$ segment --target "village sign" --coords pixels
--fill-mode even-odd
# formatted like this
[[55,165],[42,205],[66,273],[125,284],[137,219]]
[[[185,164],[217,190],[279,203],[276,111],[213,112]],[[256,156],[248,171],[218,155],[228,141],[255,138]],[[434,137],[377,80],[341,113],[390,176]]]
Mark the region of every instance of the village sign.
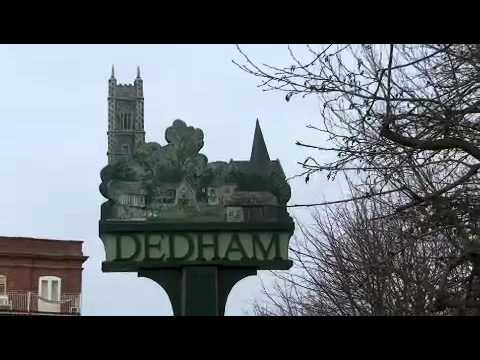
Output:
[[109,163],[101,172],[100,193],[109,200],[102,204],[99,231],[106,253],[106,259],[102,265],[103,272],[137,272],[139,276],[150,278],[162,286],[168,294],[175,315],[223,315],[228,294],[237,281],[264,269],[289,269],[293,263],[288,259],[289,241],[295,225],[285,208],[290,196],[290,188],[278,160],[270,160],[258,121],[256,125],[250,161],[210,162],[200,151],[204,144],[204,135],[202,130],[189,126],[180,120],[175,120],[165,131],[166,146],[153,142],[145,143],[143,127],[143,86],[138,72],[134,85],[117,85],[113,72],[109,84]]

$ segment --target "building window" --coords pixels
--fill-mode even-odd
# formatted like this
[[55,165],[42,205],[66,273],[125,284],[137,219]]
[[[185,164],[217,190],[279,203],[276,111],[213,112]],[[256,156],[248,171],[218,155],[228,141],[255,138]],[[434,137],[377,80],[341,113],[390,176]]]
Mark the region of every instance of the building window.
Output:
[[133,128],[132,113],[121,113],[118,115],[119,129],[126,130],[134,129]]
[[54,276],[42,276],[39,278],[38,297],[38,301],[37,308],[39,312],[52,312],[59,313],[61,310],[61,278]]
[[117,124],[116,128],[119,130],[123,129],[122,128],[123,123],[122,118],[122,114],[117,114]]
[[44,300],[58,302],[60,301],[61,289],[61,278],[54,276],[43,276],[39,278],[39,297]]
[[123,144],[122,147],[122,153],[125,154],[129,154],[129,145],[127,144]]
[[134,126],[131,113],[121,113],[117,114],[117,129],[122,130],[129,130],[134,128]]
[[7,279],[6,275],[0,275],[0,296],[2,295],[6,295],[7,289]]
[[120,196],[119,201],[120,204],[128,206],[138,206],[142,207],[145,206],[146,201],[144,195],[129,194],[125,194]]

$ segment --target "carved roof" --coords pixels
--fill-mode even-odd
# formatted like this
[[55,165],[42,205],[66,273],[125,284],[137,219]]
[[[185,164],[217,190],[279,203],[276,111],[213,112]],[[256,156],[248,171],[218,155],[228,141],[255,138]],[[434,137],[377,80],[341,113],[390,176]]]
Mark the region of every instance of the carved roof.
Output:
[[[195,217],[202,219],[198,221],[218,221],[218,214],[222,214],[224,203],[219,203],[216,208],[210,204],[205,189],[209,187],[219,188],[230,186],[236,188],[228,197],[228,204],[234,206],[284,206],[290,198],[290,189],[279,161],[270,159],[258,121],[257,119],[250,160],[225,162],[219,161],[209,163],[207,157],[199,152],[204,144],[203,131],[187,125],[181,120],[177,119],[166,129],[165,138],[167,142],[165,146],[155,143],[144,144],[139,147],[130,161],[111,165],[106,170],[102,170],[102,192],[111,202],[102,208],[102,218],[110,218],[117,208],[118,196],[122,194],[148,194],[150,200],[147,205],[161,214],[151,221],[169,220],[176,209],[170,209],[168,216],[157,209],[157,203],[162,201],[164,191],[171,189],[179,190],[185,186],[194,195],[192,203],[183,204],[178,210],[177,216],[193,222]],[[266,220],[259,217],[256,221],[261,222]],[[205,207],[196,205],[205,203]],[[278,215],[278,221],[283,215]]]
[[270,162],[270,158],[267,149],[263,136],[258,119],[257,118],[256,124],[251,154],[250,161],[254,167],[261,167]]
[[275,196],[269,192],[264,192],[258,191],[254,192],[246,191],[235,191],[229,199],[225,200],[225,205],[235,206],[250,205],[273,206],[277,206],[278,202]]

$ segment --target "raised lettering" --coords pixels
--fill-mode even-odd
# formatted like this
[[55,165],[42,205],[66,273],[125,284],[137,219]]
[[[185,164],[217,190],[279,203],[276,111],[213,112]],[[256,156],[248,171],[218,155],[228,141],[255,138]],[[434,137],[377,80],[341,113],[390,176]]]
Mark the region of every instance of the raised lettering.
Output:
[[163,235],[161,234],[158,235],[160,238],[158,242],[159,243],[153,244],[150,242],[150,234],[146,233],[145,235],[145,239],[144,243],[145,247],[145,260],[163,260],[165,256],[165,254],[161,254],[161,256],[159,257],[152,258],[150,253],[150,249],[155,248],[157,248],[160,252],[162,249],[162,243],[161,238],[163,238]]
[[[193,254],[194,250],[194,246],[193,239],[187,234],[179,234],[175,235],[170,233],[169,238],[169,242],[170,256],[167,260],[185,260],[187,259]],[[182,256],[177,257],[175,252],[175,242],[179,240],[178,237],[183,237],[187,240],[188,248],[186,253]]]
[[[116,238],[116,253],[117,257],[116,257],[115,261],[130,261],[136,258],[138,255],[140,251],[141,245],[140,241],[136,235],[117,235]],[[130,237],[134,242],[135,246],[135,250],[132,255],[131,255],[127,257],[122,257],[122,247],[121,240],[125,238],[126,237]]]
[[205,243],[203,238],[203,234],[199,232],[198,237],[198,242],[197,240],[198,248],[198,256],[197,260],[202,261],[206,261],[206,259],[204,256],[204,249],[207,248],[213,248],[214,255],[213,256],[212,261],[219,260],[219,256],[218,251],[219,253],[218,244],[218,234],[216,233],[212,234],[212,242],[208,243]]
[[262,260],[266,260],[271,259],[269,254],[274,246],[274,254],[273,259],[277,260],[281,260],[280,250],[280,246],[279,237],[278,233],[273,233],[269,243],[268,247],[264,247],[264,246],[258,235],[259,234],[252,234],[253,244],[253,250],[254,258],[257,258],[257,253],[256,249],[258,248],[262,255]]
[[241,255],[240,261],[241,260],[247,260],[249,259],[241,242],[237,233],[233,233],[228,247],[225,253],[225,256],[226,260],[229,260],[229,254],[232,252],[237,253],[238,251]]

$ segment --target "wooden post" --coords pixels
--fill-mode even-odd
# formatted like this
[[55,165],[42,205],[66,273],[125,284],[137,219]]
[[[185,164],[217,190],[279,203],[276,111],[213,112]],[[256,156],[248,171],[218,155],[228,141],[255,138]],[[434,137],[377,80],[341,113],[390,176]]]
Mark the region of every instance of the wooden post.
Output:
[[256,275],[258,269],[254,268],[237,268],[227,269],[210,266],[186,266],[180,269],[143,269],[138,272],[138,276],[149,278],[161,285],[167,293],[170,299],[175,316],[223,316],[228,295],[233,286],[239,281],[244,278],[251,275]]

